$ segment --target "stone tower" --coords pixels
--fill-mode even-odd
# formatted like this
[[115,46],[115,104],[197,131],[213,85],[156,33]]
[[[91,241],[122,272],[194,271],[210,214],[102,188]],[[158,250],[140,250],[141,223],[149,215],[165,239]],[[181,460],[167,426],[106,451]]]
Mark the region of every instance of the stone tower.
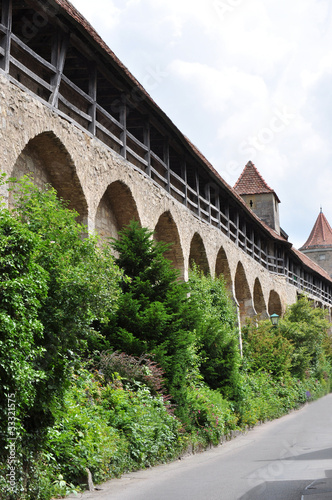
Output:
[[251,210],[263,221],[280,235],[279,206],[280,201],[274,190],[269,187],[258,171],[253,163],[249,161],[241,174],[234,187],[234,189],[242,198]]
[[321,209],[313,228],[306,242],[300,249],[300,251],[307,255],[312,260],[325,270],[332,278],[332,229]]

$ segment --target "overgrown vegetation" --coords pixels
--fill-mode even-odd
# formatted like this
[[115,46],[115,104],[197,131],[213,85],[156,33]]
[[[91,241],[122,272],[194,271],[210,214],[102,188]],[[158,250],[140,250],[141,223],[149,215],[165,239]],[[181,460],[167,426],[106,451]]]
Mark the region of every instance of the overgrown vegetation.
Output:
[[[15,210],[0,208],[0,394],[0,489],[3,500],[47,500],[86,488],[88,469],[96,483],[134,469],[149,466],[175,458],[189,446],[201,449],[210,444],[218,444],[221,438],[232,431],[280,416],[308,401],[324,394],[330,390],[332,354],[331,338],[327,333],[329,326],[323,309],[317,309],[304,297],[288,309],[278,328],[273,328],[269,321],[252,320],[242,329],[244,356],[240,359],[236,309],[222,279],[205,276],[196,268],[192,269],[188,283],[183,283],[164,255],[167,245],[154,241],[152,232],[133,221],[120,232],[118,239],[103,247],[96,237],[86,236],[86,228],[77,222],[77,213],[69,210],[53,189],[38,190],[27,178],[14,183]],[[115,250],[117,257],[115,261],[110,254]]]

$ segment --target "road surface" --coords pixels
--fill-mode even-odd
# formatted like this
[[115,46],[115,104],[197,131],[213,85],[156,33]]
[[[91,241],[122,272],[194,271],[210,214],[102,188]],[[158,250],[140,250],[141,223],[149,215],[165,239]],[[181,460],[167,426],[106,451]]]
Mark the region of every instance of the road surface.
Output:
[[187,457],[172,463],[124,475],[121,479],[112,480],[99,486],[100,490],[93,492],[86,492],[75,497],[84,500],[323,500],[332,499],[332,394],[325,397],[275,421],[266,423],[218,447],[203,453]]

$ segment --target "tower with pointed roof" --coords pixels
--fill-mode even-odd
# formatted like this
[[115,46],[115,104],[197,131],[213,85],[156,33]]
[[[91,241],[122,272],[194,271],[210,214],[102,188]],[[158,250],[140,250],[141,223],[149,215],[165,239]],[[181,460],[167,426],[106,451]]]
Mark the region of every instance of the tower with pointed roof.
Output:
[[274,190],[269,187],[253,163],[250,160],[245,167],[239,178],[234,186],[234,190],[240,195],[251,210],[262,220],[280,235],[279,205],[280,201]]
[[311,232],[307,240],[300,249],[300,251],[308,256],[312,260],[325,270],[332,278],[332,229],[321,209]]

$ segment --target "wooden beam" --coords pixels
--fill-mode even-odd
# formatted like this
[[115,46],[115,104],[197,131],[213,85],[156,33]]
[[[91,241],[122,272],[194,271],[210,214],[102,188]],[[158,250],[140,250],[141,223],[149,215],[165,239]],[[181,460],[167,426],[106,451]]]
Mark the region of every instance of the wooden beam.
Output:
[[195,181],[196,187],[197,201],[198,215],[200,218],[200,199],[199,182],[199,178],[198,171],[199,170],[195,169]]
[[96,133],[96,115],[97,93],[97,67],[95,63],[93,63],[89,69],[89,95],[92,99],[93,101],[89,108],[89,113],[91,117],[91,122],[89,125],[89,130],[95,137]]
[[211,186],[209,182],[206,186],[205,191],[205,198],[207,199],[208,203],[208,218],[210,225],[211,223]]
[[53,91],[49,99],[49,103],[56,108],[58,107],[59,91],[63,72],[64,68],[67,50],[69,42],[70,34],[62,32],[58,29],[56,38],[53,44],[52,51],[52,64],[56,67],[56,71],[55,75],[51,79],[51,84],[53,88]]
[[126,141],[127,143],[127,136],[126,138],[127,131],[127,127],[126,123],[127,117],[127,113],[126,98],[123,94],[123,99],[120,108],[120,122],[123,128],[120,137],[123,145],[121,149],[121,154],[126,160],[127,156],[127,151],[126,153],[127,146]]
[[144,122],[144,133],[143,131],[144,137],[144,143],[147,148],[147,151],[145,155],[145,159],[147,163],[147,167],[146,172],[149,177],[151,177],[151,155],[150,134],[150,124],[148,118],[146,118]]
[[227,222],[227,236],[230,237],[230,210],[228,202],[225,207],[225,215]]
[[183,163],[181,168],[182,172],[182,176],[184,180],[184,203],[187,208],[188,204],[188,192],[187,173],[187,166],[185,158],[183,159]]
[[164,144],[163,147],[163,160],[167,167],[166,174],[166,183],[167,181],[166,188],[167,192],[170,192],[170,170],[169,151],[169,145],[168,138],[165,138]]
[[10,61],[11,40],[12,26],[12,0],[2,0],[2,14],[1,23],[5,26],[6,30],[5,36],[1,42],[1,48],[3,49],[4,55],[2,59],[0,59],[0,68],[7,73],[9,73]]
[[235,223],[236,229],[236,243],[238,247],[239,245],[239,223],[240,219],[239,217],[239,213],[237,210],[236,215],[236,225]]

